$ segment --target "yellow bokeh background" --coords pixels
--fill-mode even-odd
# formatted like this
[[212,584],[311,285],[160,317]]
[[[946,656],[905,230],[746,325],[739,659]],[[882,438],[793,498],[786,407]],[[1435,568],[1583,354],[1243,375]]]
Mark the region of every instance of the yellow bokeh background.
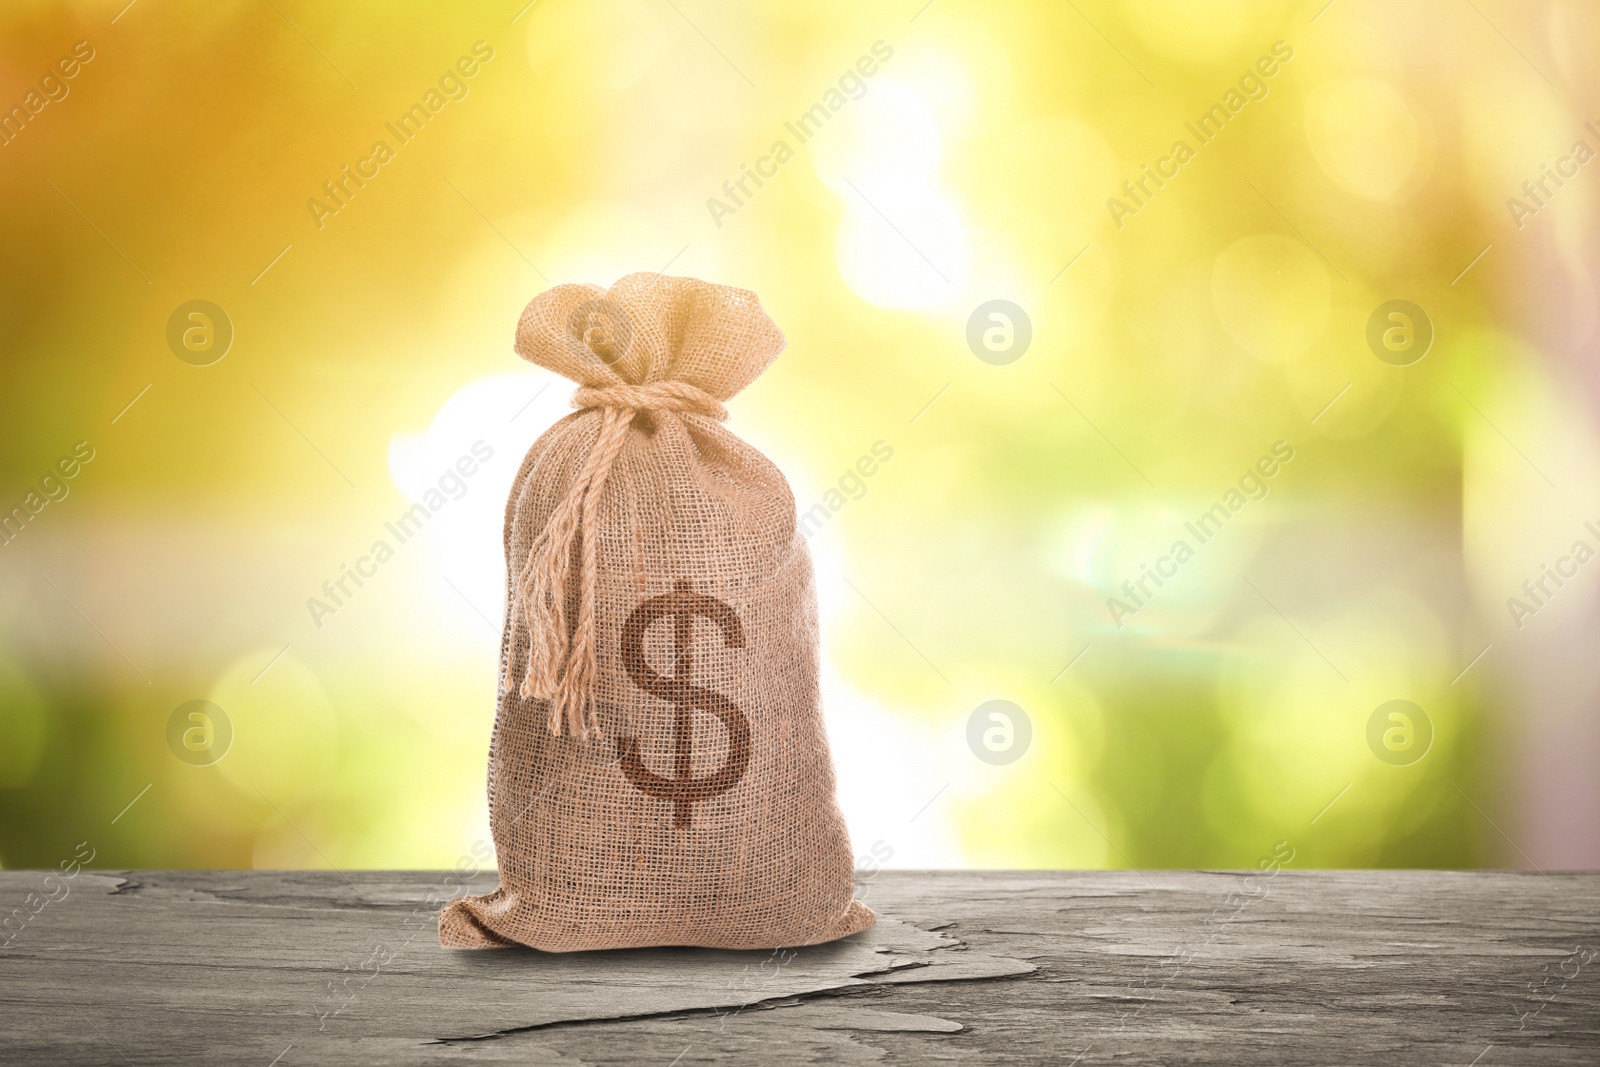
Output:
[[[658,270],[753,289],[789,339],[785,354],[732,404],[731,427],[781,466],[801,508],[826,512],[812,536],[824,625],[824,701],[853,845],[903,866],[1251,866],[1288,839],[1301,865],[1600,865],[1600,683],[1582,663],[1597,636],[1595,567],[1544,591],[1538,611],[1520,620],[1510,605],[1600,519],[1595,284],[1598,167],[1573,157],[1579,141],[1600,150],[1600,17],[1581,3],[1178,2],[792,4],[649,0],[346,4],[23,1],[0,11],[4,361],[0,365],[0,509],[17,517],[0,543],[0,865],[50,866],[87,838],[108,867],[444,867],[488,836],[484,780],[503,604],[502,507],[520,456],[567,407],[572,385],[516,359],[509,345],[522,305],[549,285]],[[169,717],[191,700],[213,701],[232,723],[231,747],[211,764],[184,762],[168,743]],[[1369,342],[1369,319],[1395,299],[1423,309],[1432,344],[1409,366],[1385,361]],[[1023,710],[1032,741],[1017,760],[989,763],[968,742],[974,709],[1000,698]],[[1387,761],[1368,740],[1373,710],[1401,698],[1423,710],[1432,741],[1414,761]],[[1025,314],[1032,340],[1014,362],[987,359],[968,339],[995,299]],[[403,545],[386,529],[477,445],[491,455]],[[1204,544],[1188,530],[1282,442],[1294,451]],[[194,300],[231,342],[223,354],[172,345]],[[326,613],[313,608],[382,539],[395,548]],[[1127,591],[1182,538],[1196,550],[1165,583]],[[849,474],[880,443],[893,452],[868,478]]]

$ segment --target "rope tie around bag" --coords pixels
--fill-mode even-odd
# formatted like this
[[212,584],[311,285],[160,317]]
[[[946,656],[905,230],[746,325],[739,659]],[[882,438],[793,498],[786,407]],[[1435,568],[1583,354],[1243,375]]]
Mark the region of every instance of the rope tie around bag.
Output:
[[[715,397],[683,381],[662,381],[643,385],[585,386],[576,390],[571,403],[580,410],[600,409],[601,423],[590,453],[568,491],[534,541],[517,583],[517,609],[512,614],[514,629],[519,621],[529,632],[529,655],[519,692],[522,699],[539,698],[550,701],[549,732],[587,739],[600,733],[592,698],[597,671],[595,590],[598,558],[598,507],[608,476],[637,413],[641,411],[672,411],[725,420],[728,412]],[[567,591],[575,540],[581,547],[577,613],[569,632]]]

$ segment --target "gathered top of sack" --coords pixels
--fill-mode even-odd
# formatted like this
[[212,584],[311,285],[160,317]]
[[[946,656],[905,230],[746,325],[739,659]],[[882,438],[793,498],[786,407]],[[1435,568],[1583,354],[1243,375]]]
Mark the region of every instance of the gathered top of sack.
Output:
[[518,355],[593,390],[674,382],[690,386],[720,403],[737,394],[764,371],[784,347],[784,336],[751,291],[695,280],[644,272],[623,277],[607,291],[591,285],[565,284],[551,288],[529,302],[518,325],[515,346]]
[[[515,348],[521,357],[579,383],[572,402],[580,410],[594,409],[602,420],[589,457],[533,545],[513,588],[512,637],[525,626],[531,646],[518,694],[550,702],[549,732],[586,738],[599,735],[594,704],[597,657],[594,592],[597,568],[597,506],[637,411],[667,411],[722,420],[728,415],[722,404],[758,377],[784,347],[784,336],[751,291],[652,272],[625,276],[607,291],[591,285],[563,284],[546,291],[529,302],[518,325]],[[577,577],[577,595],[569,600],[568,581]]]

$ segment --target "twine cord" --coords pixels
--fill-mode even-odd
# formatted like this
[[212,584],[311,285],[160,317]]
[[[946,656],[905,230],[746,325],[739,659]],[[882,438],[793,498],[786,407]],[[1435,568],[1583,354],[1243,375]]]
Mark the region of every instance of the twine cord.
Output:
[[[533,543],[516,585],[517,610],[512,611],[513,649],[518,625],[528,631],[530,652],[518,692],[523,699],[538,698],[550,701],[548,732],[585,739],[601,736],[593,698],[597,667],[595,591],[598,559],[599,504],[610,473],[638,411],[670,411],[725,420],[728,412],[718,400],[696,386],[680,381],[663,381],[641,385],[622,384],[604,387],[581,387],[573,393],[573,406],[581,410],[598,409],[602,419],[592,449],[574,481]],[[574,541],[578,547],[579,582],[575,618],[568,621],[568,583],[574,559]]]

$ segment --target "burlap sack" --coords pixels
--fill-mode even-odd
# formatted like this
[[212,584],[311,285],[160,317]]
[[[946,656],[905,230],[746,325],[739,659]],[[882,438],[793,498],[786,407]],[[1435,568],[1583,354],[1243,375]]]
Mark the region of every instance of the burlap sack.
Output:
[[530,302],[517,329],[516,350],[524,358],[579,382],[571,414],[534,442],[511,490],[504,531],[510,587],[487,790],[501,886],[490,894],[453,901],[440,915],[440,943],[458,948],[521,944],[554,951],[664,945],[770,948],[826,942],[871,927],[874,913],[853,898],[853,858],[838,806],[820,704],[817,606],[811,565],[786,480],[766,458],[721,426],[724,402],[759,376],[785,343],[753,293],[689,279],[635,273],[610,288],[559,285]]

